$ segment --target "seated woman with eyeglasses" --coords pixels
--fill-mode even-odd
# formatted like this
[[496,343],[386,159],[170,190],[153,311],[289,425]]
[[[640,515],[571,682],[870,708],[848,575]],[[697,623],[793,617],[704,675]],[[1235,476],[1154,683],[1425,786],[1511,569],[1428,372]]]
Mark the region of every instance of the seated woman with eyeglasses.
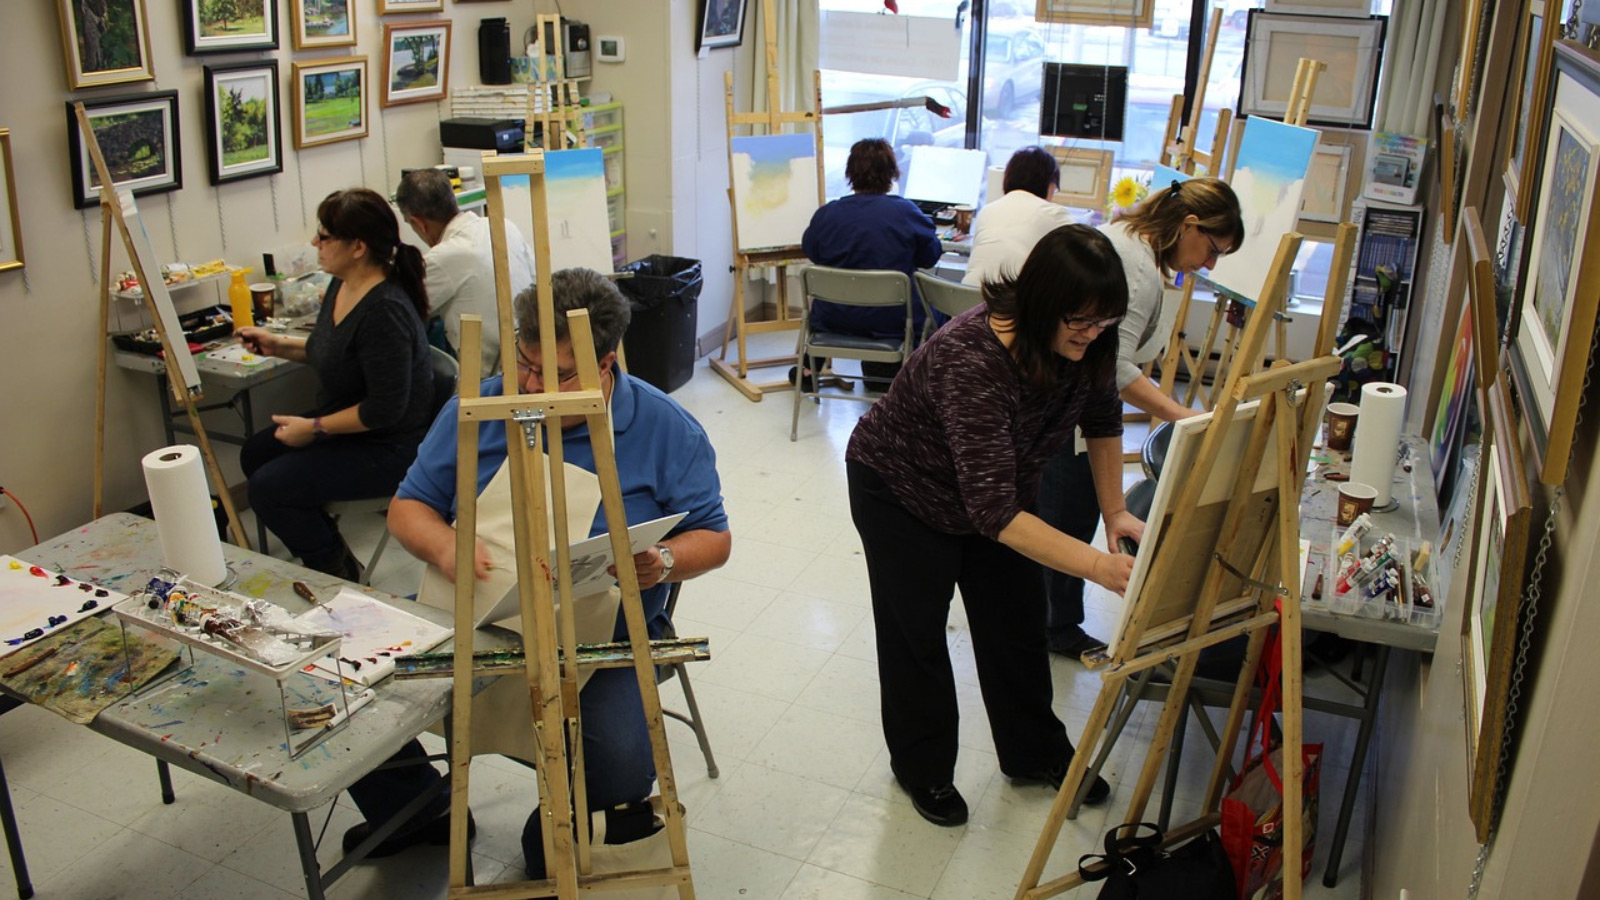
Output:
[[[1086,226],[1067,224],[1040,238],[1016,276],[983,284],[984,303],[952,319],[913,354],[887,393],[863,416],[848,445],[846,460],[852,516],[863,543],[874,612],[883,724],[892,770],[920,814],[937,825],[956,826],[967,819],[967,806],[953,783],[958,743],[956,688],[946,642],[946,625],[954,589],[960,587],[1000,772],[1016,780],[1060,786],[1075,748],[1051,707],[1052,685],[1045,636],[1044,568],[1067,571],[1121,593],[1132,573],[1133,557],[1101,551],[1050,527],[1032,512],[1043,464],[1081,425],[1089,443],[1100,507],[1105,510],[1109,539],[1142,537],[1144,524],[1122,508],[1121,405],[1115,382],[1117,324],[1129,305],[1124,269],[1108,237]],[[1089,805],[1105,801],[1110,787],[1098,778],[1086,794]]]
[[359,188],[332,193],[318,206],[315,242],[320,267],[333,276],[311,335],[301,339],[255,327],[239,329],[240,340],[253,352],[309,364],[319,378],[317,406],[302,415],[273,415],[273,425],[250,437],[241,451],[241,467],[247,477],[250,502],[258,517],[306,567],[354,581],[361,577],[360,567],[324,506],[335,501],[391,496],[409,468],[430,422],[434,388],[424,328],[428,308],[421,251],[400,241],[398,222],[387,201],[373,190]]
[[[1166,350],[1174,326],[1175,304],[1163,304],[1165,282],[1172,272],[1192,273],[1215,266],[1219,257],[1235,251],[1243,240],[1244,231],[1238,198],[1228,184],[1215,178],[1194,178],[1157,190],[1129,212],[1100,227],[1120,256],[1128,286],[1128,308],[1118,330],[1116,385],[1122,400],[1159,419],[1175,421],[1198,413],[1167,396],[1142,372],[1142,367]],[[1096,504],[1089,458],[1074,441],[1063,447],[1045,467],[1039,498],[1039,515],[1052,526],[1085,542],[1093,539],[1101,514]],[[1084,579],[1065,572],[1047,572],[1048,617],[1047,632],[1051,650],[1074,660],[1104,644],[1084,631]]]

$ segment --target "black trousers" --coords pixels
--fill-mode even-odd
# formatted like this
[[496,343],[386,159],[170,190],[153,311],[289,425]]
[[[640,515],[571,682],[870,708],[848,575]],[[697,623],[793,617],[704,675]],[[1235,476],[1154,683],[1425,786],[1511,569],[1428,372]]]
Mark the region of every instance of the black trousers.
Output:
[[[1074,442],[1068,441],[1046,464],[1043,471],[1038,500],[1038,515],[1049,525],[1086,543],[1092,543],[1101,517],[1088,453],[1074,453]],[[1074,639],[1079,633],[1085,617],[1084,602],[1085,581],[1081,578],[1041,566],[1045,578],[1047,602],[1047,635],[1053,643]]]
[[867,561],[876,632],[883,726],[895,776],[908,786],[927,787],[952,783],[957,755],[959,718],[955,683],[945,636],[950,603],[959,586],[969,622],[981,691],[1002,773],[1016,777],[1035,775],[1069,758],[1073,749],[1063,724],[1051,708],[1053,690],[1044,630],[1045,612],[1041,566],[982,535],[952,535],[934,530],[903,508],[877,473],[863,464],[846,462],[852,517],[861,537]]

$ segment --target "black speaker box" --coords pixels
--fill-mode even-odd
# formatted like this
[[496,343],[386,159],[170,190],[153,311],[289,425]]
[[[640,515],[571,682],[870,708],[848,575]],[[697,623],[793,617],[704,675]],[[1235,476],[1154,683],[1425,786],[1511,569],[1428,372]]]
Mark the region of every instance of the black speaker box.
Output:
[[512,82],[510,58],[510,28],[506,19],[502,17],[481,19],[478,34],[480,81],[484,84],[508,84]]

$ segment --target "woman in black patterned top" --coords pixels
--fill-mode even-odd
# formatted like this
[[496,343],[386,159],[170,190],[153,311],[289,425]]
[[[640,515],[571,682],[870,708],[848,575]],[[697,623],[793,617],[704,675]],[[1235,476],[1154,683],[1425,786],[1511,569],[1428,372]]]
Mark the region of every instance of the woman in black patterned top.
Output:
[[[1127,306],[1127,288],[1120,260],[1107,238],[1087,226],[1067,225],[1041,238],[1015,279],[984,284],[985,303],[951,321],[913,354],[887,394],[861,419],[846,452],[852,514],[866,555],[874,610],[883,724],[893,772],[921,815],[939,825],[959,825],[967,818],[967,807],[953,783],[958,729],[956,691],[945,635],[952,592],[959,586],[971,631],[975,660],[1000,769],[1013,779],[1060,785],[1074,751],[1064,726],[1051,709],[1052,685],[1044,633],[1045,605],[1040,565],[1080,575],[1121,593],[1131,573],[1133,557],[1102,552],[1047,525],[1032,512],[1044,463],[1080,426],[1087,439],[1110,540],[1142,537],[1143,523],[1127,512],[1121,497],[1121,405],[1115,385],[1116,325]],[[1102,803],[1110,788],[1097,778],[1085,802]]]
[[253,352],[309,364],[318,375],[319,389],[316,407],[302,415],[273,415],[273,425],[249,438],[241,452],[241,467],[247,477],[251,505],[258,517],[309,568],[357,581],[361,570],[332,519],[322,510],[328,502],[392,495],[407,470],[430,423],[433,386],[423,323],[428,313],[421,252],[400,241],[398,223],[386,200],[372,190],[360,188],[332,193],[319,205],[316,243],[320,267],[333,275],[313,330],[307,338],[296,338],[255,327],[240,329],[239,338]]

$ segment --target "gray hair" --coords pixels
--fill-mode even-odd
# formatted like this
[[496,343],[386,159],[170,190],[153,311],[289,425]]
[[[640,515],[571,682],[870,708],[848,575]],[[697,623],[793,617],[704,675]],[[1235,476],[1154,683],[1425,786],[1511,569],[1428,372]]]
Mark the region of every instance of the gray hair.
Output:
[[[568,310],[583,309],[588,311],[596,360],[616,350],[631,321],[631,305],[613,282],[594,270],[585,268],[569,268],[554,272],[551,277],[554,311],[555,338],[558,342],[569,339]],[[513,309],[518,340],[536,345],[540,338],[536,287],[531,286],[515,296]]]
[[393,198],[403,216],[408,217],[414,216],[431,222],[448,223],[459,214],[459,208],[449,177],[439,170],[427,169],[407,172],[402,178]]

